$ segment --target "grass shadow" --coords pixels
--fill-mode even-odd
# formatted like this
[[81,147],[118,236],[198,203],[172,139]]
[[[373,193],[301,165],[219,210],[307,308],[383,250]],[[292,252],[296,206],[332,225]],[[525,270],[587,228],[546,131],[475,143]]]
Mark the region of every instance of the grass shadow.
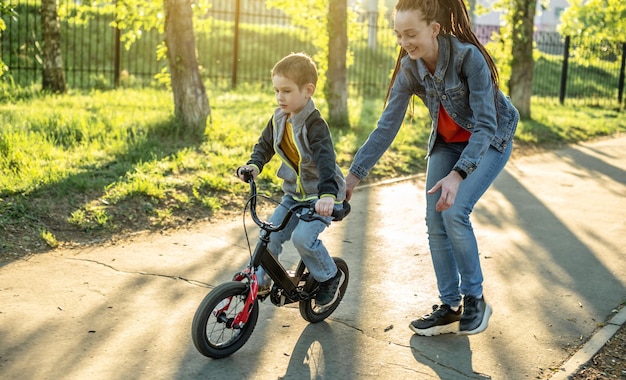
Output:
[[[132,142],[122,151],[95,165],[89,164],[81,167],[79,173],[66,176],[61,180],[38,188],[28,193],[4,192],[0,201],[0,255],[2,259],[46,252],[60,244],[74,245],[112,240],[121,234],[125,235],[148,229],[163,228],[193,220],[199,217],[197,209],[173,206],[170,199],[151,196],[140,188],[132,190],[124,197],[113,204],[107,201],[106,193],[114,184],[122,181],[146,162],[159,162],[188,149],[199,151],[203,142],[203,137],[184,134],[184,130],[173,120],[165,120],[146,127],[146,134],[140,137],[129,135],[127,140]],[[158,224],[157,210],[161,207],[173,209],[173,219],[164,226]],[[86,223],[70,223],[73,214],[88,207],[97,211],[90,215],[84,215]],[[188,192],[192,189],[179,189]],[[209,214],[210,210],[203,209]]]

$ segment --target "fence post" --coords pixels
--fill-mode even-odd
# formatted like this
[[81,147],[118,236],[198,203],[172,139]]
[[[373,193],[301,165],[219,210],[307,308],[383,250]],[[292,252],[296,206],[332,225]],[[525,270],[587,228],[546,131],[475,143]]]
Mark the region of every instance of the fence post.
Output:
[[233,65],[231,79],[232,80],[231,85],[233,89],[237,86],[238,57],[239,33],[239,28],[241,8],[241,0],[236,0],[235,9],[234,37],[233,50]]
[[120,29],[116,25],[115,30],[115,47],[114,70],[114,87],[117,88],[119,87],[120,76],[121,56],[121,49],[120,51],[121,44]]
[[619,103],[621,108],[621,106],[623,98],[624,86],[625,77],[626,65],[626,43],[622,43],[622,54],[620,72],[618,88],[618,105]]
[[119,87],[120,76],[121,56],[121,49],[120,51],[121,43],[121,33],[118,24],[119,18],[118,20],[119,14],[119,1],[116,0],[115,3],[116,8],[115,17],[116,24],[115,28],[114,39],[115,39],[114,44],[114,74],[113,72],[114,78],[114,87],[117,88]]
[[563,57],[563,64],[562,68],[560,88],[559,97],[559,101],[562,106],[564,102],[567,81],[568,61],[569,57],[570,37],[566,35],[565,41]]

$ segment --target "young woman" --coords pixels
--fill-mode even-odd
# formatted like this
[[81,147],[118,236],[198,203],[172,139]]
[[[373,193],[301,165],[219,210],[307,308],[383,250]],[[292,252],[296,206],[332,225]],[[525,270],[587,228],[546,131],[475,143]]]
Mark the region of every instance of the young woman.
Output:
[[387,94],[386,105],[375,129],[357,153],[346,178],[348,200],[356,185],[363,179],[391,144],[403,122],[408,105],[414,95],[420,98],[428,108],[432,121],[432,130],[429,141],[426,186],[426,220],[430,251],[435,271],[441,305],[435,305],[432,312],[412,321],[409,327],[417,334],[429,336],[453,332],[464,334],[476,334],[486,329],[492,310],[483,297],[483,278],[476,239],[469,217],[476,203],[503,169],[511,154],[513,138],[520,114],[498,87],[498,73],[492,58],[474,34],[463,0],[400,0],[395,7],[395,32],[401,49]]

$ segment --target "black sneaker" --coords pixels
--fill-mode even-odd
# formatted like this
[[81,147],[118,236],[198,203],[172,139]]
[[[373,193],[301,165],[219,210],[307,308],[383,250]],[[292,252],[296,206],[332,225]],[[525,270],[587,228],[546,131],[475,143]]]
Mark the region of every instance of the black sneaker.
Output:
[[465,296],[463,304],[463,314],[460,321],[460,327],[459,334],[465,335],[476,334],[484,331],[487,327],[489,318],[492,313],[491,307],[485,302],[484,297],[480,298],[476,298],[471,296]]
[[338,269],[336,275],[330,279],[324,282],[320,283],[319,289],[315,297],[316,305],[320,307],[326,307],[334,303],[338,297],[340,292],[340,288],[344,281],[345,277],[344,273]]
[[440,306],[433,304],[433,312],[425,315],[410,323],[409,327],[415,334],[426,336],[431,336],[449,333],[457,333],[459,329],[459,321],[461,318],[461,307],[456,312],[452,310],[449,305],[444,304]]

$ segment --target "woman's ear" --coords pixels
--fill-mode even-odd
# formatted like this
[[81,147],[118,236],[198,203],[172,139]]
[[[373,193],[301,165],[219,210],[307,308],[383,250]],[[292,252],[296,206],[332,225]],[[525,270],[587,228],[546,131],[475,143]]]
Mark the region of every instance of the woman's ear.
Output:
[[433,36],[435,37],[440,33],[441,25],[437,22],[432,21],[434,22],[431,24],[433,31]]

